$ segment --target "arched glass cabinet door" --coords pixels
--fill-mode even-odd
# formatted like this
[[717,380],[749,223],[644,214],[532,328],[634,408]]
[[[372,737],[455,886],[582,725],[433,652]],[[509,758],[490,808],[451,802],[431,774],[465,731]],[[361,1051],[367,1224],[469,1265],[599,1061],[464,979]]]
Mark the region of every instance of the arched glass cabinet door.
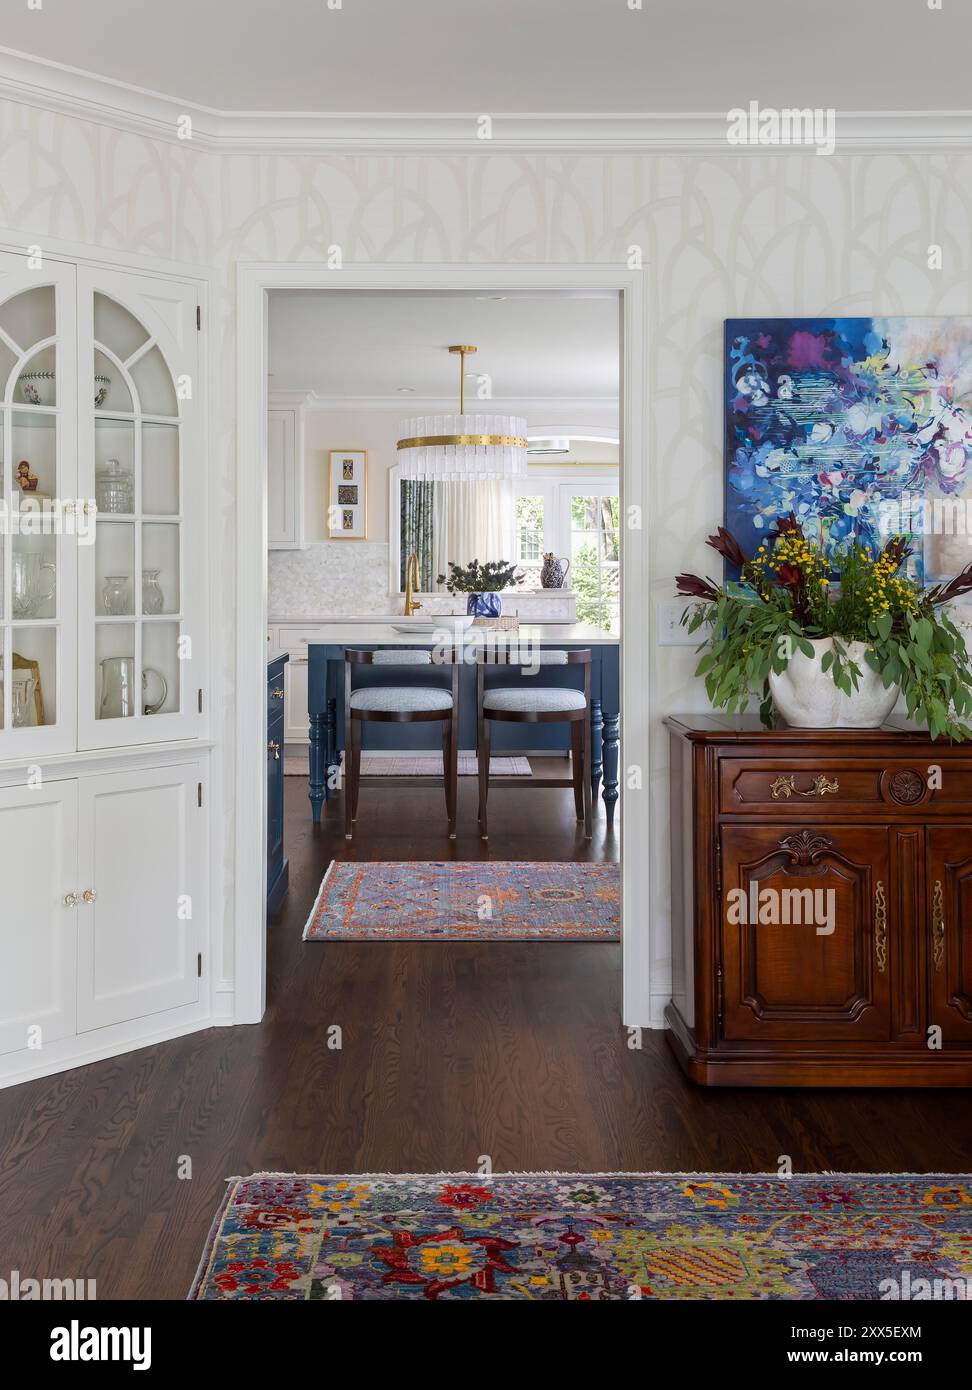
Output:
[[0,257],[0,554],[0,760],[69,751],[75,746],[76,543],[77,453],[75,267],[44,259],[31,262],[26,255],[2,253]]
[[199,426],[196,297],[193,287],[163,279],[80,268],[79,273],[79,340],[81,344],[81,468],[94,521],[94,544],[80,548],[79,730],[81,747],[96,748],[193,737],[199,732],[205,636],[202,626],[207,493]]

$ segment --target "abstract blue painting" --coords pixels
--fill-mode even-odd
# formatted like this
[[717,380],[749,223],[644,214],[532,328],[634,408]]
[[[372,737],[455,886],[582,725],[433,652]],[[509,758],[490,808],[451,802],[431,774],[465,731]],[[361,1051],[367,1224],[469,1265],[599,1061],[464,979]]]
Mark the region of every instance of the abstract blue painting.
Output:
[[968,562],[972,540],[972,317],[847,317],[726,320],[725,384],[726,454],[726,525],[750,554],[764,538],[776,517],[793,511],[809,535],[837,544],[855,532],[866,543],[880,546],[891,531],[924,535],[911,563],[913,576],[930,582],[949,577]]

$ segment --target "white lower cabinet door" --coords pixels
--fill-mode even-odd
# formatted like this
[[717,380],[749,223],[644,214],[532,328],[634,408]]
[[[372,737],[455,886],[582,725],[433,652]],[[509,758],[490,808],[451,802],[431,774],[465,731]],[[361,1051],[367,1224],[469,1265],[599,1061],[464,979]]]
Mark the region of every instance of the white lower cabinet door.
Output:
[[0,894],[0,1054],[33,1048],[40,1060],[45,1044],[75,1033],[75,988],[77,911],[73,904],[77,881],[77,782],[67,781],[37,787],[0,790]]
[[297,654],[292,656],[284,669],[285,691],[285,744],[309,745],[309,725],[308,702],[309,697],[308,676],[308,660],[305,647]]
[[90,900],[78,907],[77,1031],[82,1032],[194,1003],[199,993],[198,927],[204,915],[201,867],[205,813],[197,806],[198,765],[180,765],[167,768],[132,771],[81,779],[79,813],[79,871]]

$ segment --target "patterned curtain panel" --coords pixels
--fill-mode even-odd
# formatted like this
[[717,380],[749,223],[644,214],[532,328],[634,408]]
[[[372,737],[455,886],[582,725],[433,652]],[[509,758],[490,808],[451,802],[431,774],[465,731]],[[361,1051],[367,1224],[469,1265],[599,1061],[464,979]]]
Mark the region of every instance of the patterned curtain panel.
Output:
[[400,530],[401,546],[400,579],[402,591],[406,588],[406,567],[409,556],[414,553],[418,557],[421,592],[430,592],[434,586],[433,498],[435,485],[431,481],[403,480],[401,484],[401,519]]

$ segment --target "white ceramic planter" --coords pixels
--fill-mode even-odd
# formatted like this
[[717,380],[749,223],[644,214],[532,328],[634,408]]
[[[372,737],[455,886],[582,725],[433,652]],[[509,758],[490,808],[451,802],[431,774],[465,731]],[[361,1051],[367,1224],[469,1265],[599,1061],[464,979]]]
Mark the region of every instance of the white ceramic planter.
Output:
[[881,678],[864,660],[865,644],[861,642],[842,643],[849,657],[855,661],[863,673],[857,690],[849,696],[840,691],[834,683],[832,673],[821,669],[822,656],[834,646],[831,638],[811,640],[815,655],[811,659],[797,649],[783,674],[770,673],[769,683],[777,711],[790,726],[804,728],[872,728],[880,726],[890,714],[898,699],[899,685],[886,690]]

